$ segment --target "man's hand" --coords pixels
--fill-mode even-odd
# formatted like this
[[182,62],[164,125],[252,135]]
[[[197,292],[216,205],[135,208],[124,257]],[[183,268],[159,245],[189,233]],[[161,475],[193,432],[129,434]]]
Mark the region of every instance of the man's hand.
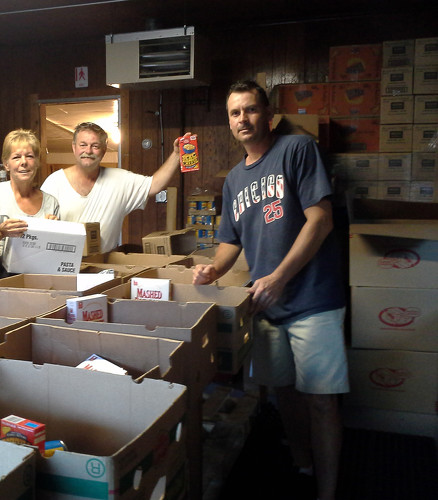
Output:
[[194,267],[193,274],[193,279],[192,284],[197,285],[203,285],[211,283],[217,279],[217,274],[213,265],[211,264],[206,265],[204,264],[199,264]]
[[251,311],[254,314],[266,309],[275,303],[280,297],[284,288],[284,284],[277,279],[271,274],[255,281],[252,287],[248,291],[252,298]]
[[17,219],[6,219],[0,226],[0,233],[2,237],[21,237],[28,228],[28,224],[24,221]]

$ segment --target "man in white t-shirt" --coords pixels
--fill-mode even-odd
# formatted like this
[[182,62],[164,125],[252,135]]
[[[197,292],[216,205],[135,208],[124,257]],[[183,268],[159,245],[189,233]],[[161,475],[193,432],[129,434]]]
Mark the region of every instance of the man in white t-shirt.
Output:
[[155,195],[167,187],[170,180],[179,167],[179,155],[178,138],[174,141],[172,153],[159,169],[151,176],[143,176],[123,169],[102,167],[100,163],[106,152],[108,135],[100,126],[87,121],[76,126],[73,137],[72,147],[76,162],[75,165],[57,171],[48,176],[40,189],[59,199],[60,211],[60,219],[75,222],[99,222],[101,235],[101,252],[109,252],[118,245],[124,218],[134,210],[145,208],[148,198]]

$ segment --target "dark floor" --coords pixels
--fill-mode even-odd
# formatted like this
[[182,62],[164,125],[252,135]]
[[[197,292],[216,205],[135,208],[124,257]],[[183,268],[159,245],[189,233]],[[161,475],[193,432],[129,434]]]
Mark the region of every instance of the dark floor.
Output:
[[[344,432],[344,441],[341,462],[337,500],[438,500],[438,466],[434,440],[430,438],[347,428]],[[291,461],[287,447],[282,444],[282,430],[276,409],[269,404],[257,416],[252,430],[222,489],[218,500],[247,500],[258,498],[269,500],[308,500],[307,486],[303,489],[291,472]]]

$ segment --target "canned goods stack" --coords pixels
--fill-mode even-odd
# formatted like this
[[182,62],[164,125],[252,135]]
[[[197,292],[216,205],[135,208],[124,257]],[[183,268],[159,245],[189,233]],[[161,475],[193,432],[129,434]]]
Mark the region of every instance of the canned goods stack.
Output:
[[188,196],[188,208],[187,223],[186,227],[194,227],[197,231],[197,244],[198,248],[203,248],[210,247],[218,243],[217,236],[217,232],[220,221],[221,199],[221,195],[215,194],[202,194],[198,195]]

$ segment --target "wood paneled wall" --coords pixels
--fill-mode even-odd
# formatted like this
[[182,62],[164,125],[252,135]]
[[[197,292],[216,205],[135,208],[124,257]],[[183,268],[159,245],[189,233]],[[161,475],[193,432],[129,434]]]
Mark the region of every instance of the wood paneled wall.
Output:
[[[436,7],[431,4],[431,10],[414,15],[397,12],[390,16],[377,14],[363,18],[353,17],[327,21],[316,20],[299,23],[284,23],[273,25],[247,26],[243,20],[240,29],[229,30],[221,26],[213,33],[209,33],[211,45],[212,80],[209,88],[183,89],[131,90],[122,97],[122,125],[127,133],[122,138],[123,166],[141,174],[152,174],[162,162],[162,149],[165,157],[170,153],[174,139],[187,130],[199,135],[201,171],[175,175],[170,185],[178,187],[179,204],[177,227],[184,227],[186,210],[185,197],[197,189],[220,192],[224,180],[216,175],[221,170],[230,168],[242,157],[242,150],[230,135],[225,112],[225,97],[229,84],[238,79],[256,78],[259,73],[266,73],[266,83],[269,93],[279,84],[303,82],[323,82],[327,80],[329,48],[334,45],[374,43],[390,40],[438,36]],[[0,47],[3,72],[0,88],[0,136],[4,137],[10,130],[19,127],[27,127],[39,130],[39,115],[35,99],[114,94],[114,89],[105,86],[105,42],[99,38],[74,43],[7,47]],[[145,211],[131,214],[125,226],[123,238],[125,243],[140,244],[142,236],[152,231],[165,229],[165,206],[150,199]],[[89,66],[89,88],[78,90],[74,88],[74,70],[75,66]],[[162,104],[163,136],[162,142],[158,116],[154,114]],[[154,146],[147,151],[141,148],[143,138],[150,138]]]

